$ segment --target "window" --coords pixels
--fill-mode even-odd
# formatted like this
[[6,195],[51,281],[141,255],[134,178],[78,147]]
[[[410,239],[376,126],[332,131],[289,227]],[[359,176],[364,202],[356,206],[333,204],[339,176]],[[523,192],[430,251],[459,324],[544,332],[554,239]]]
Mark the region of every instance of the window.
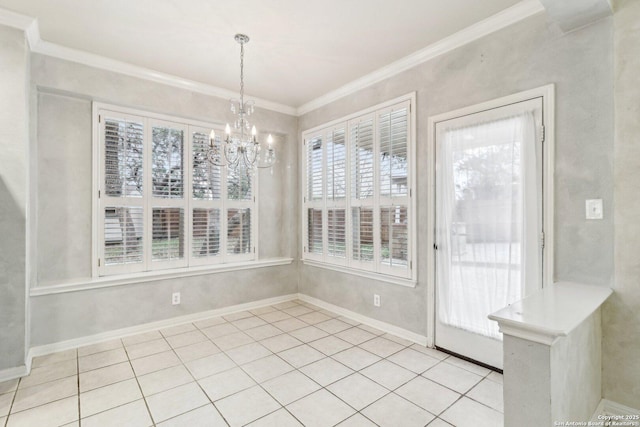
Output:
[[97,108],[98,138],[96,158],[97,176],[97,262],[99,275],[139,272],[249,260],[255,259],[255,227],[256,207],[254,178],[250,170],[232,170],[212,165],[206,158],[212,126],[136,111],[101,106]]
[[350,269],[408,279],[415,278],[412,264],[414,219],[414,209],[411,191],[413,176],[412,163],[414,146],[411,107],[413,100],[413,94],[331,123],[304,132],[303,214],[304,220],[303,254],[305,261],[328,266],[333,265]]

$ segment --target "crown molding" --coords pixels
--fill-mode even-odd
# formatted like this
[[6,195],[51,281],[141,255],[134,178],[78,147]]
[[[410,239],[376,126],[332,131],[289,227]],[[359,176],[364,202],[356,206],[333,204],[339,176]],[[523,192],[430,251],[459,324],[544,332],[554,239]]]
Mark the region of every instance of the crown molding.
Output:
[[21,30],[25,32],[25,36],[31,49],[40,41],[40,37],[38,23],[37,19],[11,11],[6,9],[0,8],[0,25],[2,25]]
[[[362,77],[324,95],[304,104],[298,108],[259,98],[254,98],[257,107],[294,116],[300,116],[404,71],[429,60],[543,11],[545,7],[537,0],[523,0],[517,4],[418,51]],[[37,19],[0,8],[0,24],[23,30],[33,52],[66,60],[97,68],[122,74],[225,99],[237,97],[237,93],[230,90],[164,73],[88,52],[41,40]]]
[[[88,52],[75,49],[42,40],[32,50],[33,52],[66,60],[101,69],[151,81],[225,99],[237,98],[237,92],[153,70]],[[257,107],[295,116],[298,111],[293,107],[259,98],[251,97],[255,102]]]
[[24,15],[5,9],[0,8],[0,25],[3,25],[25,31],[34,23],[35,19],[31,17]]
[[416,66],[427,61],[513,24],[545,10],[539,0],[524,0],[500,12],[409,55],[353,81],[337,89],[298,107],[297,114],[299,116],[323,106]]
[[[4,25],[24,31],[32,52],[54,57],[101,69],[176,87],[207,95],[228,99],[237,97],[237,93],[230,90],[164,73],[88,52],[63,46],[43,40],[40,35],[38,20],[31,17],[0,8],[0,25]],[[256,107],[291,115],[296,116],[297,108],[259,98],[250,97],[255,101]]]

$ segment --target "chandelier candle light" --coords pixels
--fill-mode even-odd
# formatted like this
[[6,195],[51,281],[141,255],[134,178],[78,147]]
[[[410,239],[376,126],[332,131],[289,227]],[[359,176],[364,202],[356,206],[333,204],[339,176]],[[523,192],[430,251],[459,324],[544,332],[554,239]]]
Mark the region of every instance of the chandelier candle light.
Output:
[[[268,134],[266,154],[257,138],[257,131],[255,126],[251,126],[247,118],[253,113],[255,104],[253,100],[244,101],[244,45],[249,42],[249,36],[242,34],[236,34],[235,39],[240,45],[240,99],[230,99],[230,110],[237,116],[234,122],[235,135],[231,131],[231,126],[227,123],[225,129],[225,137],[222,143],[216,141],[216,135],[213,129],[210,134],[209,147],[207,154],[208,161],[217,166],[228,166],[235,170],[242,164],[247,173],[253,172],[257,168],[269,168],[273,166],[276,158],[271,134]],[[250,129],[251,135],[248,135]]]

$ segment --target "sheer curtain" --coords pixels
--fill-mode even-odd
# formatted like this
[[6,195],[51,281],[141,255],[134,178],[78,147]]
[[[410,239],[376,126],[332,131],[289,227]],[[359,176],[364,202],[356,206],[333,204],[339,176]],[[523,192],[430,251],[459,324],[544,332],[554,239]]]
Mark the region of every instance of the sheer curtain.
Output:
[[534,114],[529,112],[497,120],[460,127],[451,126],[439,132],[436,219],[436,241],[438,246],[436,264],[439,319],[441,323],[497,339],[502,339],[496,323],[487,319],[487,315],[523,297],[526,283],[539,280],[541,262],[539,241],[540,231],[539,209],[541,197],[541,189],[538,180]]

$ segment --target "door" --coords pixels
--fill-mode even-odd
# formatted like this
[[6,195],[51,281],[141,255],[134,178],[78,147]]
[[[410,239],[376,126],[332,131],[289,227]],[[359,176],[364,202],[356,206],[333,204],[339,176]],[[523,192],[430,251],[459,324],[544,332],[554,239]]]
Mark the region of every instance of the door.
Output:
[[435,346],[502,370],[502,336],[495,321],[488,320],[488,315],[542,287],[542,187],[542,97],[441,121],[435,124],[436,148],[435,247],[436,299]]

